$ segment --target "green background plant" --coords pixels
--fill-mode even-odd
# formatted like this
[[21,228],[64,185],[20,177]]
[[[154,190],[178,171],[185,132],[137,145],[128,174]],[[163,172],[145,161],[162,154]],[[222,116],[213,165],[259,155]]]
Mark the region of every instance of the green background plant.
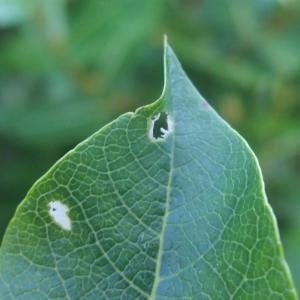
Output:
[[17,205],[33,182],[41,175],[64,153],[78,142],[121,113],[145,104],[157,97],[161,89],[162,75],[161,50],[162,34],[166,32],[191,79],[218,112],[247,139],[260,160],[266,184],[267,193],[278,219],[287,256],[299,289],[300,201],[300,137],[300,102],[299,95],[300,57],[298,53],[299,46],[300,9],[298,1],[288,0],[241,1],[237,0],[195,1],[70,1],[57,0],[49,1],[0,1],[0,182],[1,196],[0,209],[1,231],[5,228]]

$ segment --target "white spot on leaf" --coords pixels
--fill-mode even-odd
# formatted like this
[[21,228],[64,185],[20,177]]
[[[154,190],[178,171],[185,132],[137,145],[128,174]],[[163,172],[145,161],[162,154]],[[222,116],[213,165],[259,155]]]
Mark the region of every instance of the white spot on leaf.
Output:
[[49,203],[49,213],[55,223],[61,227],[66,230],[71,230],[71,221],[68,215],[69,210],[68,206],[57,200],[54,200]]

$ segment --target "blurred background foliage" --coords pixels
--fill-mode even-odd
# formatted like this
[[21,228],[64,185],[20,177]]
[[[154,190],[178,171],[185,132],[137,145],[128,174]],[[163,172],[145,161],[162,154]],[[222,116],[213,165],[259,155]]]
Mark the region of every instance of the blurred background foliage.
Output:
[[188,74],[196,86],[222,116],[245,137],[258,156],[265,179],[267,194],[277,216],[287,258],[299,290],[300,286],[300,117],[300,0],[189,0],[185,1],[173,0],[106,0],[0,0],[0,233],[0,239],[16,207],[32,184],[62,155],[83,139],[120,114],[151,102],[160,95],[163,80],[162,63],[162,42],[164,33],[168,34],[169,40]]

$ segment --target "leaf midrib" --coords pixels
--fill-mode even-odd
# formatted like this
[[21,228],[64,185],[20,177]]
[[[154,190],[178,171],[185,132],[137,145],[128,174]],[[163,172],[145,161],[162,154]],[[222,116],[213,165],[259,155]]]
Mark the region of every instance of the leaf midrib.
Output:
[[[167,186],[166,189],[166,203],[165,212],[162,223],[162,227],[159,239],[159,244],[157,257],[157,261],[153,286],[149,298],[149,300],[155,300],[155,298],[160,281],[160,274],[162,259],[164,242],[164,238],[167,225],[167,221],[169,214],[170,209],[171,191],[171,187],[173,183],[174,164],[175,148],[175,122],[173,125],[173,132],[170,136],[171,139],[172,137],[171,148],[170,159],[170,163],[169,167],[170,169]],[[173,117],[173,121],[175,119],[174,115]]]

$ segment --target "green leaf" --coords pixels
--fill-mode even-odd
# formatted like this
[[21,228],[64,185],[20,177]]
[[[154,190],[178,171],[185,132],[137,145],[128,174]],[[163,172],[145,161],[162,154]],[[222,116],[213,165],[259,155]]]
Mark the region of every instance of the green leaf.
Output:
[[297,298],[283,254],[275,219],[265,195],[262,177],[256,158],[245,141],[226,123],[215,112],[199,94],[186,76],[172,50],[167,44],[165,50],[165,84],[163,94],[159,100],[132,113],[126,113],[91,136],[55,164],[48,173],[35,183],[19,207],[5,234],[0,253],[0,299],[215,299],[293,299]]

